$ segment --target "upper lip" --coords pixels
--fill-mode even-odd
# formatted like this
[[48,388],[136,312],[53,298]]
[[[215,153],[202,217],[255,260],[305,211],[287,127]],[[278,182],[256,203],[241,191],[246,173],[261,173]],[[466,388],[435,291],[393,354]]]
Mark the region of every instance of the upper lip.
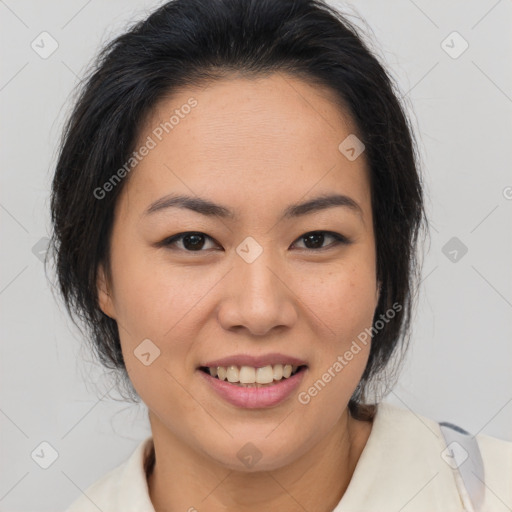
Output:
[[283,364],[290,364],[294,366],[299,366],[306,365],[305,361],[296,357],[279,353],[271,353],[257,356],[246,354],[233,355],[209,361],[202,364],[200,366],[212,367],[243,366],[248,366],[258,368],[270,365]]

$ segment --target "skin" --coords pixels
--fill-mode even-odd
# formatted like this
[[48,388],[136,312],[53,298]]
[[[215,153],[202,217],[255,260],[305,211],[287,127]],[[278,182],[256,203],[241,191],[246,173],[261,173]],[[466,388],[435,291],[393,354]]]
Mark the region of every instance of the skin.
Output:
[[[234,76],[200,87],[179,90],[158,104],[141,129],[138,148],[156,127],[192,96],[198,103],[133,170],[117,202],[111,244],[112,282],[107,282],[101,266],[97,285],[101,309],[118,322],[123,353],[129,377],[148,409],[157,462],[147,484],[157,512],[195,509],[212,511],[310,510],[331,511],[344,494],[372,428],[372,423],[355,420],[346,408],[368,361],[370,342],[305,406],[296,397],[315,383],[366,327],[370,328],[379,297],[368,166],[363,155],[350,162],[337,148],[349,134],[357,133],[349,116],[336,104],[332,91],[278,72],[265,78],[253,79]],[[297,392],[275,407],[248,410],[227,403],[204,382],[196,367],[203,362],[238,353],[257,355],[279,352],[306,360],[309,367]],[[236,211],[236,220],[205,217],[190,210],[171,208],[149,216],[142,215],[151,203],[171,192],[202,196]],[[311,199],[327,192],[348,195],[359,204],[362,214],[340,206],[279,222],[281,211],[290,204]],[[156,245],[169,237],[189,230],[208,234],[199,253],[181,240],[166,248]],[[321,250],[301,238],[307,233],[320,230],[343,234],[353,242],[349,245],[337,244],[327,233]],[[141,341],[148,338],[160,349],[160,356],[146,367],[133,353]],[[264,250],[256,260],[248,264],[235,250],[248,235],[254,238]],[[239,449],[250,441],[263,456],[253,467],[247,468],[236,455]]]

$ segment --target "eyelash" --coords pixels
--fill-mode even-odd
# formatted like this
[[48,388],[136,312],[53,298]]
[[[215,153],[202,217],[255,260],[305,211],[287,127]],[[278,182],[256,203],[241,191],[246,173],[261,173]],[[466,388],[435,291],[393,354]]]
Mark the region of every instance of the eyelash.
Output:
[[[325,250],[331,249],[340,245],[348,245],[352,243],[352,241],[343,235],[335,232],[318,230],[319,231],[311,231],[303,234],[296,240],[300,240],[308,235],[315,234],[326,234],[334,239],[335,242],[325,247],[314,249],[305,248],[304,251],[321,252]],[[184,249],[172,247],[175,243],[182,240],[186,235],[202,235],[208,239],[213,240],[213,238],[201,232],[190,231],[177,234],[162,241],[159,245],[162,246],[190,253],[197,253],[206,252],[203,250],[191,251]]]

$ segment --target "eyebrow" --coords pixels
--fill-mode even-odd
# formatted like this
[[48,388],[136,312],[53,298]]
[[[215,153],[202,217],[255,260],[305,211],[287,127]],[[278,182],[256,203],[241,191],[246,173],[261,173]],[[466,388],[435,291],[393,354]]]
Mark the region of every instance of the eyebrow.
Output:
[[[171,194],[163,197],[154,202],[144,211],[143,216],[145,217],[170,208],[179,208],[191,210],[205,216],[233,220],[237,218],[236,213],[224,206],[203,198],[197,196],[177,195]],[[292,204],[287,207],[282,213],[281,220],[295,218],[319,211],[334,207],[346,207],[347,209],[356,213],[363,219],[363,211],[359,204],[354,200],[348,196],[339,194],[332,194],[330,195],[323,195],[305,202]]]

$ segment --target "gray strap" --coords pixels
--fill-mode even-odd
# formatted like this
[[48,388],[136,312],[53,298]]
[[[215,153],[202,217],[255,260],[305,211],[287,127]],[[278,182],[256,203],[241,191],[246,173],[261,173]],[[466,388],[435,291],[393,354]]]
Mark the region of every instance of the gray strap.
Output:
[[455,479],[463,502],[467,510],[474,512],[480,511],[483,504],[485,494],[484,475],[484,469],[483,462],[478,444],[477,439],[468,432],[456,425],[446,422],[440,422],[439,425],[446,442],[447,448],[442,455],[443,459],[451,466],[455,473]]

